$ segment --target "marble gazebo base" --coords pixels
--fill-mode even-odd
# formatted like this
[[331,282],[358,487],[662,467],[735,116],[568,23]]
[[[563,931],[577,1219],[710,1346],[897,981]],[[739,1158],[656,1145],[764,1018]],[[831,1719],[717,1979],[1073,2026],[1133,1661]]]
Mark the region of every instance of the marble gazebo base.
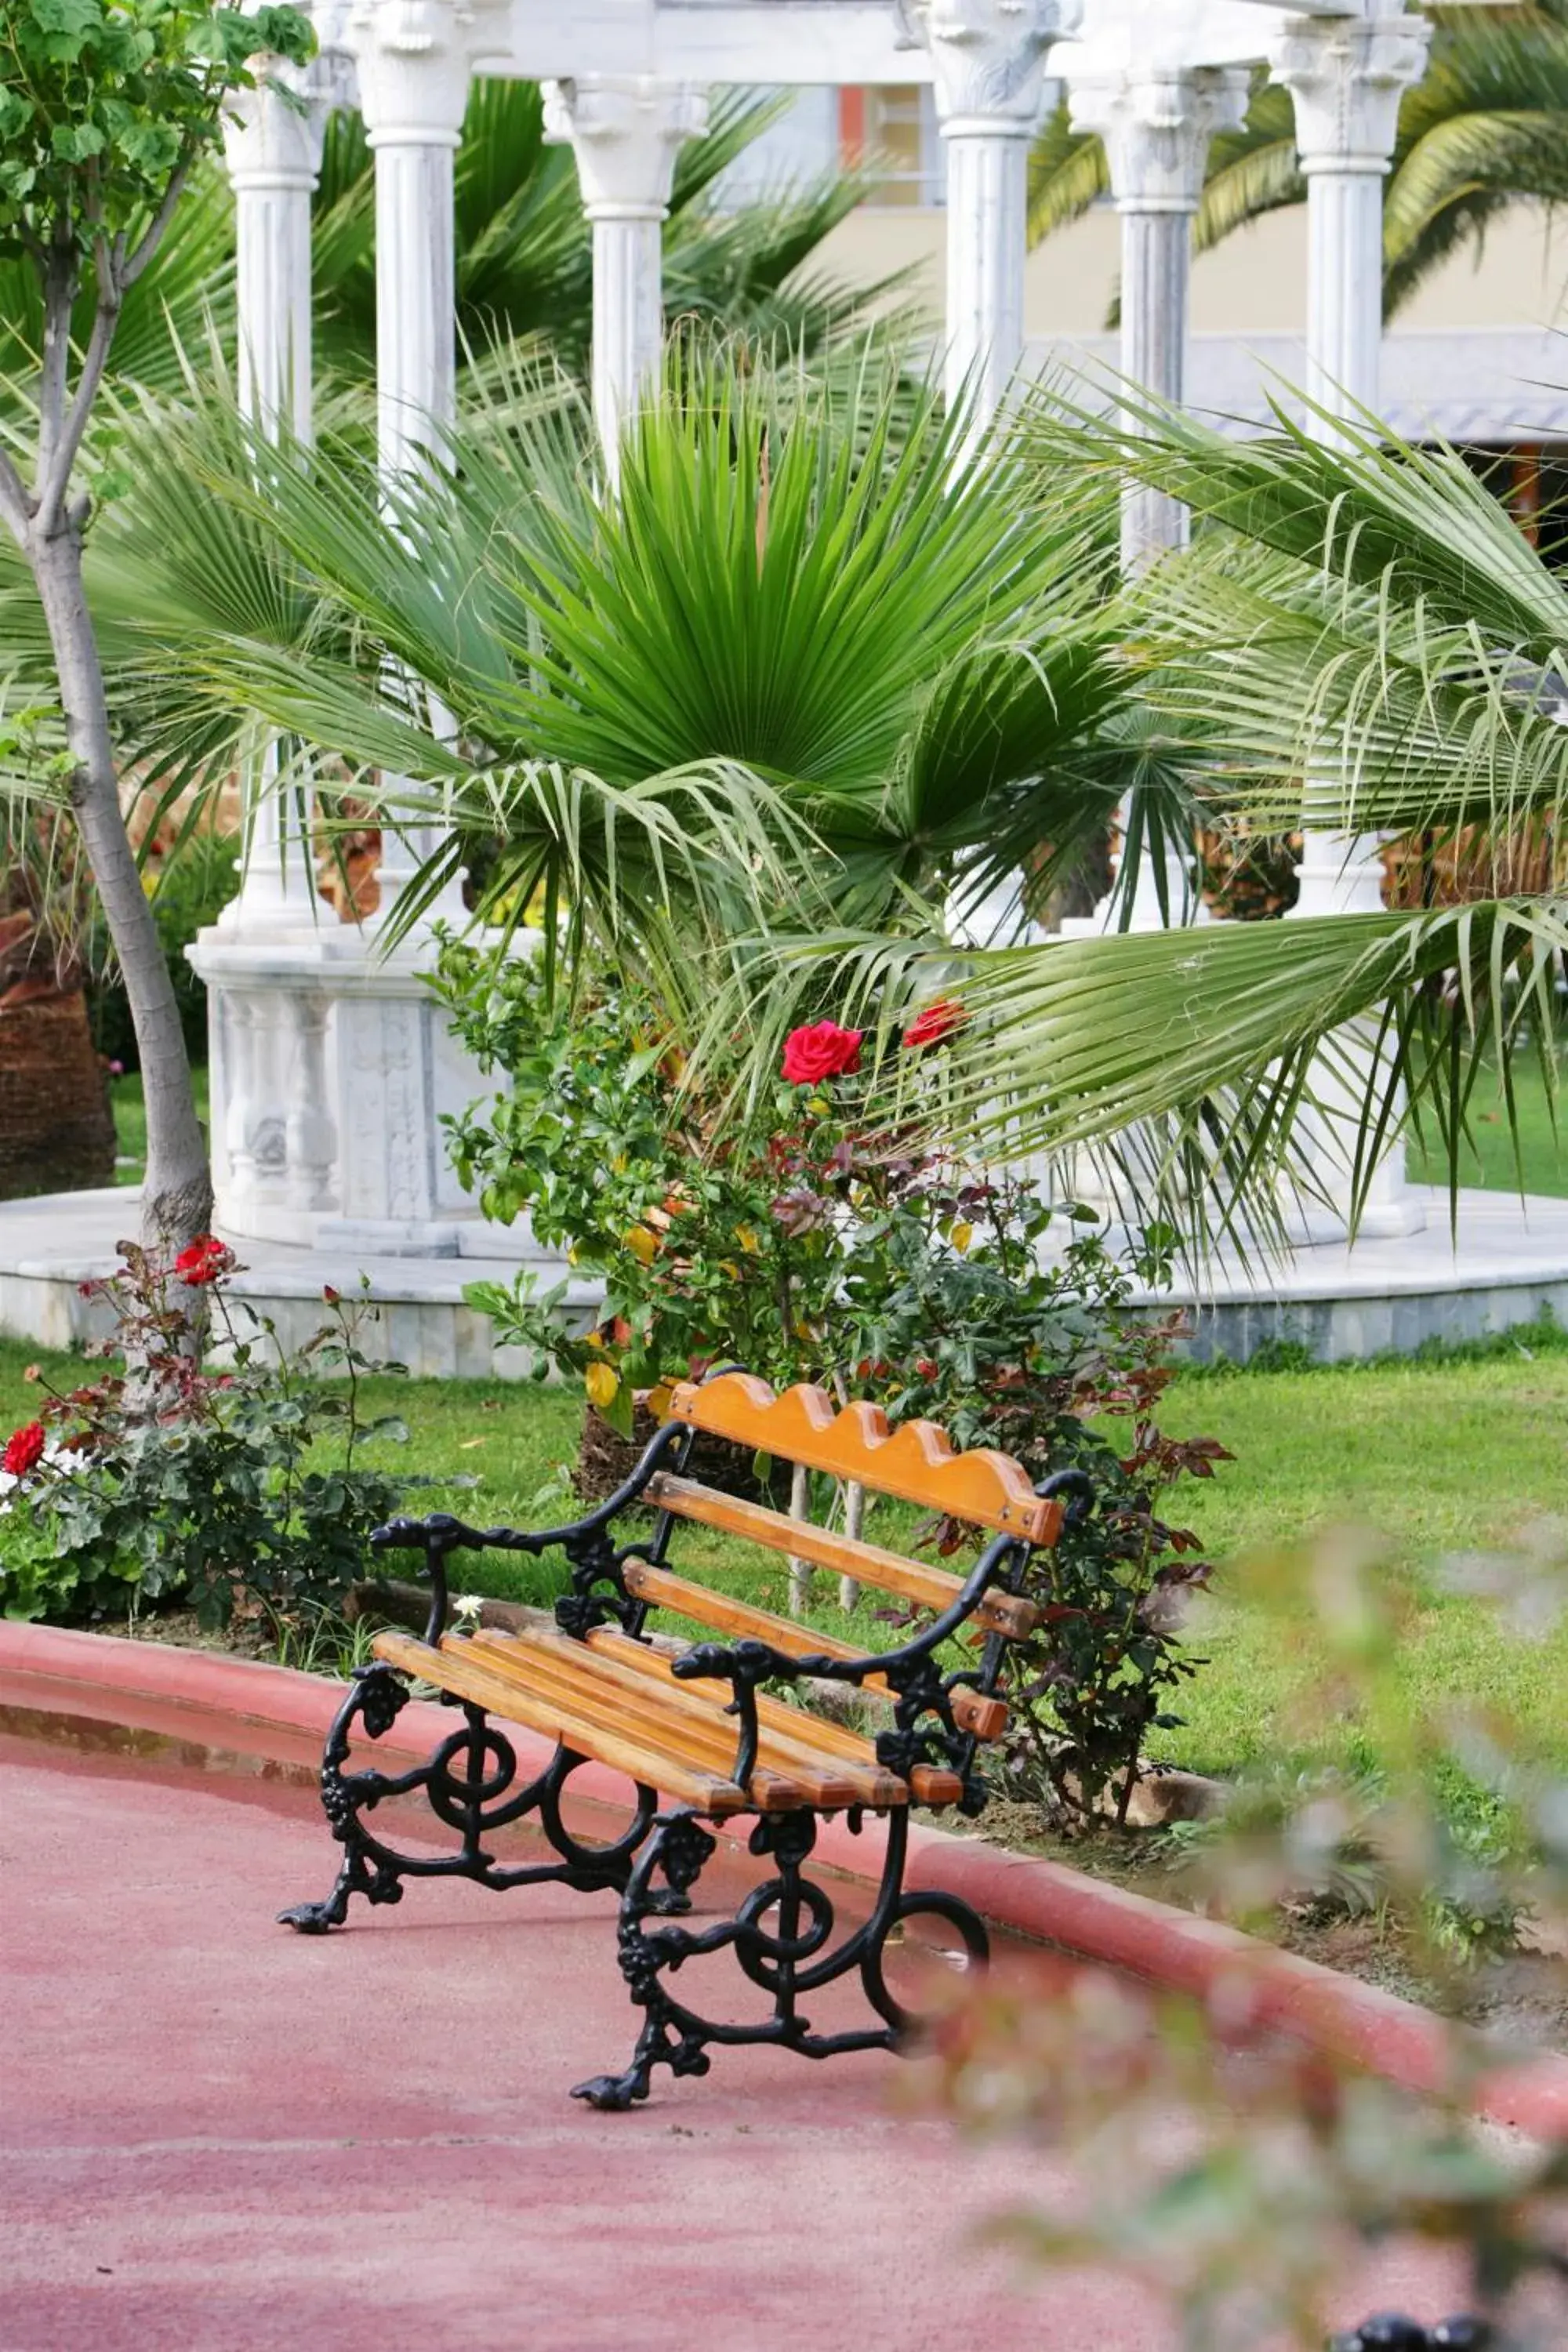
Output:
[[1242,1363],[1268,1343],[1294,1343],[1318,1361],[1362,1360],[1387,1350],[1409,1354],[1427,1341],[1457,1342],[1486,1337],[1551,1313],[1568,1324],[1568,1200],[1478,1191],[1460,1192],[1456,1235],[1446,1191],[1409,1185],[1405,1192],[1413,1210],[1426,1210],[1423,1229],[1384,1238],[1364,1237],[1349,1248],[1342,1239],[1300,1247],[1281,1263],[1243,1265],[1232,1255],[1220,1256],[1199,1286],[1178,1277],[1166,1292],[1142,1294],[1148,1305],[1184,1305],[1194,1328],[1185,1351],[1203,1361],[1223,1357]]
[[[239,1239],[234,1244],[243,1269],[231,1280],[230,1294],[275,1324],[281,1344],[295,1349],[323,1322],[322,1289],[329,1285],[352,1299],[365,1276],[379,1311],[378,1325],[365,1336],[367,1354],[403,1364],[417,1377],[488,1379],[524,1378],[530,1366],[521,1352],[494,1347],[490,1319],[465,1304],[464,1285],[484,1279],[510,1284],[521,1269],[515,1245],[509,1255],[378,1256],[349,1245],[309,1247],[272,1240]],[[139,1194],[129,1187],[60,1194],[0,1203],[0,1335],[60,1349],[98,1338],[108,1327],[102,1306],[79,1295],[80,1283],[113,1271],[120,1237],[136,1233]],[[573,1281],[565,1297],[569,1310],[591,1310],[602,1294],[596,1282]],[[563,1265],[532,1261],[541,1288],[549,1289],[567,1273]]]
[[[1267,1341],[1295,1341],[1321,1361],[1361,1359],[1389,1349],[1407,1353],[1429,1339],[1470,1339],[1536,1319],[1545,1308],[1568,1324],[1568,1201],[1478,1192],[1461,1192],[1458,1248],[1450,1237],[1447,1194],[1424,1188],[1415,1194],[1428,1211],[1425,1230],[1395,1238],[1304,1247],[1281,1265],[1247,1269],[1222,1259],[1199,1294],[1178,1284],[1148,1305],[1185,1304],[1194,1319],[1193,1354],[1245,1360]],[[378,1257],[342,1245],[312,1248],[272,1241],[242,1241],[234,1292],[275,1322],[284,1344],[297,1346],[320,1325],[323,1285],[353,1295],[363,1274],[382,1313],[370,1352],[400,1361],[420,1377],[521,1378],[528,1367],[517,1351],[494,1348],[489,1321],[464,1303],[464,1285],[480,1279],[510,1281],[519,1269],[517,1256]],[[61,1349],[100,1335],[102,1311],[79,1295],[79,1283],[113,1269],[120,1235],[135,1231],[137,1194],[126,1189],[62,1194],[0,1204],[0,1336]],[[567,1304],[582,1314],[597,1302],[596,1284],[572,1283]],[[565,1269],[540,1265],[541,1284],[548,1288]]]

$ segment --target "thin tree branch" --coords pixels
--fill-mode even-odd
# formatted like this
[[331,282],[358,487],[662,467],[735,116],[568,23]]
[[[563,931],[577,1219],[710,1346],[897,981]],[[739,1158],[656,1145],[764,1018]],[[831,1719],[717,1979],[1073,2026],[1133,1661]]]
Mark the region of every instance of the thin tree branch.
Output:
[[65,425],[68,388],[72,313],[78,280],[75,239],[64,216],[58,218],[43,259],[44,301],[43,343],[37,399],[38,422],[37,480],[41,486],[52,474],[55,454]]
[[121,297],[133,285],[155,255],[179,200],[188,184],[196,158],[196,150],[187,142],[186,151],[172,174],[158,209],[135,249],[120,263],[117,274]]
[[47,537],[57,528],[73,469],[107,363],[120,316],[120,299],[108,296],[100,280],[93,326],[69,414],[51,445],[47,474],[40,480],[37,518],[37,528]]

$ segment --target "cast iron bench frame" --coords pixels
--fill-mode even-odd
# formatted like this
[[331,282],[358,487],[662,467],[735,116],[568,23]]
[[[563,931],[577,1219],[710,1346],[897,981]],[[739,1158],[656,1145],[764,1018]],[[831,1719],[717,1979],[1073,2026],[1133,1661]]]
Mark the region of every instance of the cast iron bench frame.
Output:
[[[394,1521],[371,1538],[376,1549],[417,1551],[432,1589],[426,1635],[380,1634],[374,1662],[357,1669],[328,1736],[320,1780],[324,1811],[343,1858],[331,1895],[279,1914],[295,1930],[318,1934],[342,1924],[355,1893],[374,1906],[400,1901],[405,1879],[458,1875],[497,1890],[549,1881],[620,1893],[618,1965],[644,2020],[629,2069],[577,2084],[573,2095],[617,2111],[646,2098],[656,2064],[685,2076],[710,2071],[709,2045],[771,2043],[817,2060],[851,2050],[908,2048],[921,2024],[888,1987],[884,1959],[892,1931],[918,1914],[947,1923],[978,1968],[990,1957],[984,1921],[950,1893],[903,1887],[911,1801],[979,1813],[987,1799],[976,1750],[1006,1727],[999,1687],[1008,1643],[1032,1633],[1039,1613],[1020,1591],[1032,1555],[1093,1507],[1089,1481],[1070,1471],[1035,1486],[1012,1458],[984,1450],[958,1454],[933,1423],[889,1424],[875,1404],[837,1405],[819,1388],[783,1391],[729,1369],[674,1391],[669,1415],[621,1488],[578,1521],[547,1530],[476,1529],[447,1515]],[[726,1496],[684,1476],[700,1430],[994,1530],[966,1580]],[[673,1530],[679,1522],[721,1528],[938,1608],[933,1621],[891,1650],[868,1654],[669,1573],[665,1564]],[[573,1588],[556,1605],[553,1634],[453,1633],[447,1563],[460,1549],[565,1553]],[[886,1853],[871,1915],[833,1948],[835,1908],[825,1886],[804,1874],[821,1818],[842,1811],[857,1834],[868,1810],[887,1816]],[[682,1912],[717,1841],[701,1822],[756,1813],[749,1850],[774,1865],[731,1918],[696,1931],[647,1920]],[[354,1734],[382,1738],[408,1701],[405,1675],[431,1682],[465,1719],[424,1764],[400,1775],[346,1769]],[[672,1994],[665,1978],[689,1959],[727,1948],[773,2006],[759,2025],[710,2019]],[[630,1826],[609,1845],[584,1845],[565,1827],[561,1798],[571,1775],[589,1757],[630,1775],[637,1796]],[[811,1677],[871,1690],[892,1703],[892,1724],[871,1742],[771,1698],[763,1685]],[[386,1800],[419,1791],[461,1844],[454,1854],[415,1855],[379,1837],[366,1821]],[[878,2024],[831,2033],[813,2032],[801,1999],[856,1969]],[[741,1636],[661,1657],[646,1641],[649,1611],[664,1605]],[[485,1847],[494,1832],[533,1812],[559,1860],[503,1868]],[[516,1751],[491,1717],[555,1735],[550,1765],[521,1789]],[[977,1664],[943,1668],[939,1654],[955,1635],[976,1623],[984,1635]],[[616,1522],[639,1503],[658,1508],[653,1531],[616,1541]],[[729,1717],[733,1759],[721,1759],[714,1741]],[[728,1703],[695,1688],[727,1684]]]

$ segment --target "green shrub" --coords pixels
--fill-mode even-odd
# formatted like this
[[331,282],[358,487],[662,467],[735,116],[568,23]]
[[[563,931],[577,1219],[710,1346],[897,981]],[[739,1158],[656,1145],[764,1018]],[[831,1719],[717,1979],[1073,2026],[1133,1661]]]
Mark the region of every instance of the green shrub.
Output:
[[[117,1328],[103,1350],[135,1366],[63,1393],[47,1389],[38,1423],[12,1438],[13,1459],[28,1465],[10,1496],[1,1542],[8,1611],[68,1620],[99,1613],[116,1580],[149,1601],[185,1601],[214,1629],[258,1611],[287,1622],[337,1606],[363,1568],[367,1538],[416,1483],[364,1465],[360,1453],[370,1439],[406,1439],[401,1422],[361,1420],[358,1386],[364,1374],[402,1370],[370,1361],[360,1343],[368,1307],[326,1292],[327,1321],[293,1358],[280,1349],[273,1326],[225,1297],[233,1254],[209,1236],[167,1267],[129,1246],[120,1272],[92,1288],[114,1308]],[[199,1287],[212,1299],[227,1362],[219,1370],[189,1354],[180,1290]],[[40,1540],[57,1555],[52,1564],[28,1560]],[[29,1462],[46,1428],[55,1440],[48,1452]]]
[[125,1555],[113,1559],[101,1549],[94,1559],[74,1548],[62,1547],[58,1525],[42,1499],[17,1493],[0,1498],[0,1613],[9,1620],[80,1622],[124,1613],[140,1573],[136,1561]]
[[[1074,1821],[1126,1813],[1148,1730],[1176,1724],[1167,1701],[1196,1667],[1177,1639],[1184,1596],[1208,1578],[1197,1537],[1163,1516],[1170,1490],[1229,1456],[1214,1440],[1171,1441],[1156,1425],[1176,1326],[1138,1320],[1131,1311],[1134,1271],[1082,1230],[1088,1213],[1052,1208],[1031,1181],[975,1173],[879,1114],[875,1075],[859,1069],[859,1034],[826,1021],[791,1034],[780,1076],[747,1124],[733,1120],[721,1071],[698,1090],[650,998],[617,979],[574,1004],[549,1004],[529,964],[447,945],[440,983],[465,1044],[511,1087],[449,1123],[456,1165],[488,1214],[508,1223],[526,1207],[537,1239],[605,1278],[605,1300],[594,1329],[574,1337],[562,1325],[563,1286],[542,1297],[526,1271],[511,1285],[473,1284],[468,1298],[495,1319],[498,1339],[532,1350],[539,1377],[559,1366],[582,1378],[590,1402],[629,1434],[634,1393],[734,1361],[780,1385],[803,1379],[879,1402],[894,1422],[929,1417],[963,1447],[994,1446],[1018,1458],[1037,1482],[1068,1469],[1088,1474],[1096,1507],[1030,1566],[1028,1590],[1044,1610],[1041,1631],[1015,1653],[1013,1771],[1027,1793]],[[963,1007],[939,1000],[904,1032],[903,1053],[939,1056],[963,1020]],[[965,1547],[973,1531],[944,1522],[924,1533],[946,1555]],[[1052,1262],[1042,1254],[1064,1223],[1071,1236]]]

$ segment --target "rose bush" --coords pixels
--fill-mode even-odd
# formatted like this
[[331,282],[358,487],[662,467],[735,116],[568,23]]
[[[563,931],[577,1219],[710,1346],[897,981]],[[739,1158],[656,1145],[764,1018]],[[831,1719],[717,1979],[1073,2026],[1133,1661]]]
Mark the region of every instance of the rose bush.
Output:
[[[131,1600],[189,1605],[214,1629],[259,1609],[279,1628],[339,1602],[362,1571],[369,1530],[393,1514],[412,1485],[362,1459],[368,1442],[405,1438],[400,1421],[364,1421],[359,1393],[365,1374],[402,1369],[371,1362],[361,1343],[370,1307],[327,1297],[324,1326],[293,1356],[280,1347],[273,1326],[226,1297],[224,1286],[237,1265],[226,1245],[206,1234],[166,1265],[131,1244],[115,1276],[82,1288],[113,1308],[115,1330],[96,1352],[133,1364],[64,1393],[47,1387],[38,1419],[13,1435],[5,1457],[19,1484],[2,1500],[0,1605],[11,1615],[92,1620]],[[180,1289],[208,1290],[226,1362],[207,1366],[191,1354]]]
[[526,1270],[511,1285],[471,1284],[465,1296],[496,1321],[498,1339],[529,1350],[538,1379],[562,1369],[581,1381],[589,1402],[622,1436],[630,1436],[636,1394],[697,1373],[721,1356],[738,1358],[774,1382],[834,1377],[839,1343],[834,1308],[842,1270],[842,1234],[862,1199],[883,1196],[897,1176],[858,1142],[860,1033],[826,1020],[792,1036],[786,1066],[811,1076],[782,1075],[763,1117],[752,1130],[731,1132],[721,1077],[707,1094],[689,1089],[686,1066],[650,997],[621,978],[546,1012],[537,975],[526,963],[448,944],[439,978],[459,1034],[486,1068],[505,1071],[510,1088],[448,1124],[455,1164],[488,1215],[506,1223],[526,1211],[540,1243],[566,1252],[576,1272],[603,1279],[605,1300],[587,1331],[569,1328],[566,1284],[542,1293]]
[[[606,1295],[591,1328],[573,1336],[563,1319],[564,1292],[476,1283],[466,1295],[496,1320],[498,1339],[530,1349],[538,1378],[558,1366],[582,1379],[589,1402],[629,1436],[634,1393],[733,1360],[781,1385],[803,1378],[882,1403],[893,1421],[930,1417],[963,1446],[992,1445],[1016,1455],[1037,1480],[1067,1467],[1086,1470],[1099,1496],[1095,1513],[1032,1566],[1030,1590],[1045,1610],[1040,1633],[1015,1657],[1010,1771],[1018,1789],[1070,1822],[1126,1810],[1149,1731],[1170,1725],[1172,1695],[1195,1667],[1178,1638],[1184,1601],[1208,1575],[1196,1536],[1171,1521],[1165,1501],[1179,1483],[1210,1476],[1224,1450],[1205,1439],[1177,1445],[1157,1425],[1174,1327],[1142,1322],[1131,1310],[1133,1272],[1085,1230],[1086,1213],[1053,1209],[1032,1182],[982,1177],[875,1120],[876,1075],[860,1067],[864,1033],[826,1019],[791,1033],[776,1087],[745,1130],[729,1123],[720,1072],[710,1099],[696,1090],[650,1000],[620,982],[549,1013],[529,967],[449,946],[440,982],[469,1050],[512,1078],[511,1089],[450,1123],[458,1166],[489,1214],[531,1213],[536,1239],[568,1250],[577,1269],[602,1274]],[[908,1025],[902,1050],[921,1055],[952,1040],[963,1026],[963,1006],[940,998]],[[972,1530],[944,1523],[922,1538],[952,1553],[971,1543]]]

